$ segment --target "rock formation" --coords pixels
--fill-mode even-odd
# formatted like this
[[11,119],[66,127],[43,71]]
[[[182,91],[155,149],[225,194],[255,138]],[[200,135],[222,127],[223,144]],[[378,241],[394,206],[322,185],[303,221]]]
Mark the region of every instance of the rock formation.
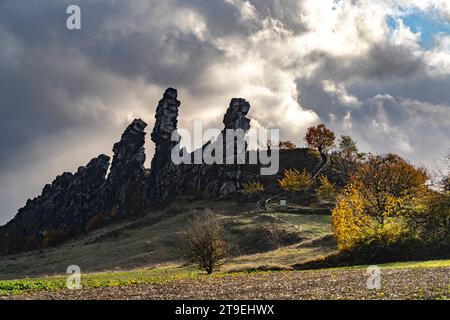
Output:
[[148,196],[152,199],[166,199],[171,195],[169,190],[174,182],[173,177],[174,172],[178,176],[180,174],[172,171],[178,171],[172,166],[171,155],[172,150],[178,141],[172,141],[172,135],[177,127],[178,110],[181,103],[177,99],[177,90],[169,87],[164,94],[162,100],[159,101],[156,111],[154,128],[151,135],[151,139],[155,144],[155,153],[151,165],[151,169],[148,184]]
[[104,193],[104,197],[112,204],[117,205],[120,214],[124,214],[131,210],[138,208],[144,204],[146,200],[145,195],[145,174],[144,163],[146,158],[144,146],[146,133],[144,131],[147,126],[145,122],[140,119],[136,119],[128,126],[122,136],[120,141],[114,145],[113,150],[114,154],[110,172],[108,176]]
[[14,231],[20,231],[26,238],[32,234],[39,235],[45,231],[57,229],[62,230],[70,229],[71,232],[78,232],[82,230],[90,218],[104,209],[98,199],[98,194],[102,190],[105,180],[110,158],[105,155],[102,155],[90,161],[86,167],[80,167],[75,174],[65,173],[57,177],[52,183],[45,186],[41,195],[32,200],[28,200],[25,206],[19,210],[15,218],[2,229],[14,229]]
[[[229,197],[239,191],[242,186],[242,164],[227,164],[225,151],[223,156],[224,164],[176,164],[172,162],[171,155],[173,147],[177,145],[178,141],[172,141],[172,135],[177,128],[177,120],[180,103],[177,99],[177,91],[170,87],[165,92],[157,107],[155,124],[151,137],[155,145],[155,154],[152,161],[150,174],[146,175],[144,164],[146,156],[144,148],[147,124],[139,119],[134,120],[125,130],[119,142],[114,145],[113,150],[114,154],[109,174],[106,176],[110,161],[108,156],[102,155],[90,161],[86,167],[80,167],[75,174],[65,173],[57,177],[52,184],[45,186],[41,195],[32,200],[28,200],[26,204],[6,226],[0,227],[0,253],[8,253],[26,249],[25,243],[32,242],[41,246],[43,237],[46,232],[55,231],[77,234],[84,232],[91,219],[100,215],[110,217],[113,211],[121,215],[131,214],[148,203],[185,195],[201,198]],[[224,128],[217,140],[208,142],[200,149],[187,155],[192,161],[197,151],[201,153],[207,148],[221,145],[225,149],[236,142],[236,137],[227,138],[226,131],[240,129],[246,133],[250,127],[250,121],[246,116],[250,108],[250,104],[243,99],[233,99],[223,119]],[[231,156],[235,162],[237,149],[232,149]],[[246,143],[241,151],[245,160]]]
[[[251,105],[243,99],[232,99],[223,121],[225,127],[216,140],[206,143],[203,147],[188,154],[186,158],[191,159],[191,164],[174,164],[171,159],[172,148],[179,142],[170,140],[177,127],[177,116],[180,103],[177,99],[177,90],[168,88],[157,108],[156,121],[152,135],[152,139],[156,145],[156,152],[152,162],[151,172],[149,180],[149,198],[159,200],[184,195],[189,195],[201,198],[214,198],[233,195],[242,188],[242,165],[237,164],[237,153],[235,148],[232,152],[233,164],[226,164],[226,153],[227,145],[235,146],[236,138],[227,139],[226,130],[236,130],[241,129],[243,134],[250,129],[250,120],[246,117]],[[223,164],[194,164],[196,153],[203,154],[205,148],[215,149],[217,144],[221,144],[224,151]],[[240,154],[245,157],[246,145]]]

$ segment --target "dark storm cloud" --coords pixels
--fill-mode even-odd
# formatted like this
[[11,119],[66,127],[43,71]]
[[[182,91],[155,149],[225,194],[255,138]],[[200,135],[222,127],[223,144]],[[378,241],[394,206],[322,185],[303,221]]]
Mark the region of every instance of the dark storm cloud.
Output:
[[[131,107],[127,105],[112,105],[113,97],[126,94],[122,81],[129,79],[142,79],[153,86],[161,86],[160,92],[167,86],[188,87],[195,84],[203,69],[208,63],[219,59],[222,53],[208,42],[200,39],[189,30],[184,30],[182,17],[173,15],[173,8],[199,8],[215,26],[211,31],[219,35],[228,32],[239,35],[245,28],[241,25],[236,7],[218,1],[215,6],[209,1],[169,1],[162,3],[158,1],[75,1],[82,7],[82,30],[78,32],[68,31],[66,27],[66,8],[74,1],[54,1],[50,0],[28,1],[7,1],[0,2],[0,156],[2,181],[12,185],[3,185],[0,196],[0,223],[11,217],[26,198],[37,194],[43,186],[54,178],[55,170],[48,169],[48,174],[37,179],[37,172],[31,177],[28,167],[55,156],[59,147],[62,154],[68,150],[63,141],[54,141],[54,137],[63,136],[72,129],[77,136],[82,132],[92,132],[93,136],[104,130],[106,136],[113,125],[117,133],[124,129],[115,120],[114,111],[120,112]],[[47,141],[59,146],[51,149],[48,155],[31,151]],[[24,188],[23,195],[11,196],[10,188],[20,188],[23,183],[33,187]],[[58,170],[73,168],[73,164],[60,164]],[[11,172],[17,172],[16,179],[8,178]],[[152,119],[151,110],[152,106],[148,106],[148,118]],[[90,155],[76,165],[84,165]],[[156,104],[157,99],[146,102]]]
[[[123,1],[101,0],[1,0],[0,5],[0,163],[0,224],[11,218],[26,199],[39,193],[43,186],[64,170],[73,170],[101,152],[108,153],[123,129],[135,117],[142,117],[152,126],[154,108],[164,89],[169,86],[177,86],[182,99],[181,120],[199,118],[220,125],[223,110],[231,97],[241,95],[252,103],[253,125],[270,125],[283,128],[282,137],[300,142],[305,127],[319,120],[326,122],[340,134],[353,134],[366,151],[383,152],[394,149],[416,161],[426,161],[426,156],[440,152],[450,138],[448,113],[450,101],[450,73],[437,74],[430,73],[428,60],[409,46],[391,41],[383,20],[389,2],[353,1],[349,2],[331,1],[325,3],[306,0],[175,0],[153,1],[143,0]],[[66,29],[66,7],[78,3],[82,10],[82,30],[73,32]],[[368,47],[359,54],[349,51],[346,47]],[[329,30],[320,29],[337,16],[336,27],[331,25]],[[340,36],[345,39],[334,46],[326,46]],[[150,157],[152,145],[150,141],[146,146]],[[377,14],[381,17],[379,21],[371,21]]]

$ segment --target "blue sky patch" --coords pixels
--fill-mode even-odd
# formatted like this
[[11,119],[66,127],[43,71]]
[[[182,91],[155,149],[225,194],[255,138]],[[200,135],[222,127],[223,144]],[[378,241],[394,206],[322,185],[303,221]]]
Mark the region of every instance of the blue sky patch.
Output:
[[[437,10],[432,10],[428,11],[414,11],[406,15],[400,17],[405,26],[409,27],[411,31],[415,33],[420,32],[421,36],[419,43],[424,49],[430,49],[433,47],[435,36],[439,34],[450,34],[450,22],[443,17]],[[398,27],[396,17],[388,16],[386,22],[389,28],[393,31]]]

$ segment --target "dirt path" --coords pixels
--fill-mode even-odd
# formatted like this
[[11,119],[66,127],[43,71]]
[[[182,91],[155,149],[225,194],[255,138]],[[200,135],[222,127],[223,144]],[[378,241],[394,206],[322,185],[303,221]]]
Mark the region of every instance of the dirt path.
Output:
[[327,270],[267,273],[217,277],[205,277],[195,280],[188,279],[159,284],[153,284],[133,286],[86,289],[75,291],[45,292],[35,293],[20,297],[9,297],[21,299],[450,299],[449,287],[450,283],[450,268],[408,268],[404,269],[382,269],[381,290],[369,291],[366,286],[368,277],[363,269],[347,270]]

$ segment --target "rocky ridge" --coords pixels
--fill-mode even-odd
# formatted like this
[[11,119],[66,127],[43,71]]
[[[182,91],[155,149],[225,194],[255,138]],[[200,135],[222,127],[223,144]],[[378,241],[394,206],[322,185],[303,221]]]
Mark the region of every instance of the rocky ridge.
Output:
[[[181,104],[177,97],[177,89],[169,88],[165,92],[156,109],[155,124],[150,137],[155,144],[155,151],[149,175],[144,166],[146,157],[144,148],[147,124],[141,119],[134,120],[125,130],[120,141],[113,146],[113,159],[110,167],[110,158],[104,154],[93,159],[85,166],[79,168],[75,174],[65,172],[43,188],[42,194],[32,200],[28,200],[26,204],[8,224],[0,228],[0,253],[4,254],[41,246],[51,234],[59,240],[85,232],[89,227],[89,223],[96,217],[108,218],[114,215],[127,215],[132,214],[141,207],[154,201],[160,201],[183,195],[190,195],[197,198],[213,198],[234,196],[242,187],[242,164],[174,164],[171,159],[172,149],[180,142],[171,138],[177,129],[178,111]],[[243,99],[232,99],[223,121],[224,128],[220,135],[225,138],[207,142],[201,149],[186,155],[193,160],[197,153],[220,142],[226,147],[225,133],[227,129],[241,129],[246,133],[250,127],[250,120],[246,117],[251,105]]]

